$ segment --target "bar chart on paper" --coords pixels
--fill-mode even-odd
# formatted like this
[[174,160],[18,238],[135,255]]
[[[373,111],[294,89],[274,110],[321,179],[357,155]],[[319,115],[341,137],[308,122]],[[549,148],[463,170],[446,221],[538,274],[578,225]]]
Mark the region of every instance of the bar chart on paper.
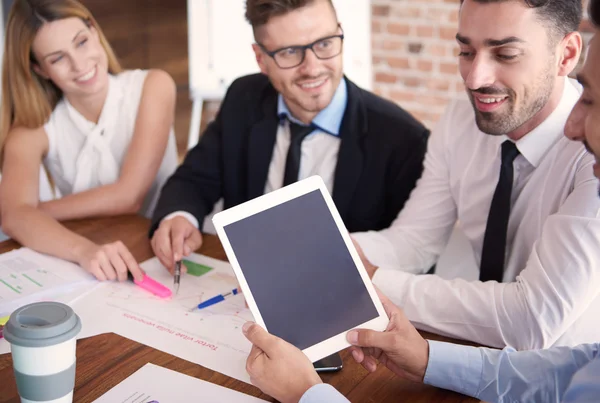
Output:
[[[42,268],[32,268],[26,267],[29,263],[20,258],[16,258],[12,261],[6,262],[7,264],[0,263],[0,299],[10,299],[17,296],[23,296],[38,292],[43,289],[48,287],[57,286],[62,283],[62,279]],[[13,266],[26,266],[22,270]]]
[[[31,303],[43,301],[55,301],[69,304],[90,290],[98,283],[93,277],[75,264],[39,253],[27,248],[21,248],[0,255],[0,318],[7,316],[20,307]],[[0,337],[0,355],[9,351],[9,343]]]
[[55,295],[62,294],[73,287],[94,282],[93,278],[76,265],[43,255],[26,248],[22,248],[0,255],[0,316],[9,312],[26,303],[32,302],[37,298],[50,298]]

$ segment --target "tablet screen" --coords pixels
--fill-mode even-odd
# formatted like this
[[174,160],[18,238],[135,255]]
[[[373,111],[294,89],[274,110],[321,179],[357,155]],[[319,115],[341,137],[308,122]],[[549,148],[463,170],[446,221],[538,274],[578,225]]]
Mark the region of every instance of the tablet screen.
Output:
[[307,348],[377,317],[378,313],[375,307],[320,191],[316,190],[225,226],[224,229],[260,312],[269,332],[280,337],[301,349]]

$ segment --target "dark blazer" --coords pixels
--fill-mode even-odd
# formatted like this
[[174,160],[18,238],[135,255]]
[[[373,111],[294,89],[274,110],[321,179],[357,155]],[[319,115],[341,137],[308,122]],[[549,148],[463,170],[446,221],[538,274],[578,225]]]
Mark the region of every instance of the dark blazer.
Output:
[[[181,209],[194,215],[201,225],[219,199],[224,198],[224,209],[263,195],[279,122],[277,114],[277,92],[265,75],[257,74],[240,78],[231,84],[215,120],[209,124],[197,145],[189,151],[183,163],[165,184],[153,216],[150,237],[164,216]],[[396,105],[360,88],[345,78],[347,83],[348,101],[340,129],[341,142],[334,177],[333,199],[347,228],[350,232],[382,229],[388,227],[402,208],[421,173],[429,131],[408,113]]]

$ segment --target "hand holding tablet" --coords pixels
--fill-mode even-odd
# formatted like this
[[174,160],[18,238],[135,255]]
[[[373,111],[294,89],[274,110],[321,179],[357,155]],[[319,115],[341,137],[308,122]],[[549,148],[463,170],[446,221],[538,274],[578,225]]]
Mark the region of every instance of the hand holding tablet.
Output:
[[314,176],[214,215],[213,222],[256,322],[272,334],[282,338],[302,350],[313,362],[347,347],[346,331],[358,327],[382,331],[388,325],[388,318],[329,194],[321,178]]

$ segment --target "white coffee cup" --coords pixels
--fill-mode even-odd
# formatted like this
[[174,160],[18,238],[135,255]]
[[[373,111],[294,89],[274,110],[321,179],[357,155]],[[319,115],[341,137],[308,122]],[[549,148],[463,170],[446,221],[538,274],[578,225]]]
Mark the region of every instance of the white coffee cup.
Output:
[[70,403],[73,399],[73,390],[75,382],[76,352],[76,336],[81,328],[81,321],[69,306],[54,302],[38,302],[21,307],[12,313],[4,329],[4,337],[11,345],[11,351],[17,387],[22,403]]

